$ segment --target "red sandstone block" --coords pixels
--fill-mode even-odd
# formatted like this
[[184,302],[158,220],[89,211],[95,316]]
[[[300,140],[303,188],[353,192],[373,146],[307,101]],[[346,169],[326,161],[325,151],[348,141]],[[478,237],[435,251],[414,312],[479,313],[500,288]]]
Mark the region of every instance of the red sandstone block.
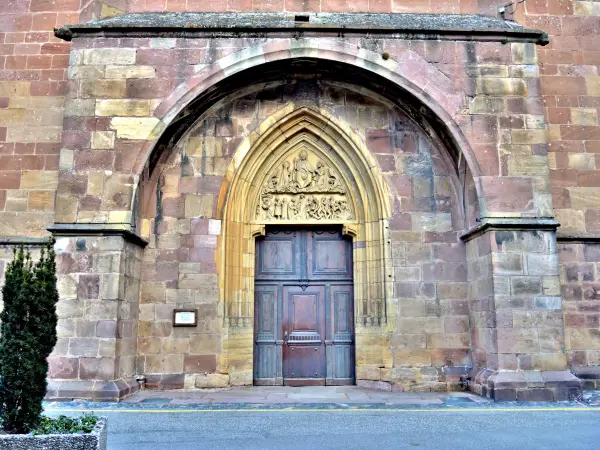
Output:
[[167,0],[167,9],[168,11],[177,12],[182,12],[186,11],[186,0]]
[[394,231],[403,230],[412,230],[412,218],[410,214],[404,213],[400,213],[398,214],[394,214],[390,220],[389,223],[390,230]]
[[27,43],[43,43],[48,41],[51,35],[47,32],[30,32],[25,34],[25,38],[24,42]]
[[64,69],[68,68],[69,64],[69,55],[53,55],[52,58],[52,62],[51,66],[54,70],[54,68],[59,69]]
[[90,132],[76,131],[67,131],[63,133],[63,145],[68,148],[75,149],[83,149],[90,148],[91,136]]
[[589,209],[585,212],[585,216],[586,232],[600,232],[600,209]]
[[227,10],[230,11],[251,11],[252,9],[252,0],[227,0]]
[[59,81],[64,80],[65,76],[65,70],[63,69],[51,69],[49,70],[42,70],[40,71],[40,75],[39,77],[40,81]]
[[80,0],[31,0],[30,11],[34,12],[51,11],[78,11],[80,4]]
[[572,0],[548,0],[548,13],[551,15],[555,15],[559,16],[566,15],[573,15],[573,4]]
[[70,44],[66,43],[44,43],[41,48],[41,54],[53,54],[57,55],[61,54],[68,55],[70,51]]
[[0,55],[13,55],[15,46],[14,44],[0,44]]
[[170,261],[166,262],[156,262],[156,270],[155,281],[167,281],[178,280],[179,274],[179,262],[175,261]]
[[600,51],[586,51],[582,52],[582,60],[578,63],[580,64],[593,65],[600,65]]
[[577,178],[577,171],[573,169],[560,169],[556,170],[550,170],[550,178],[551,182],[554,187],[566,187],[577,186],[578,183]]
[[163,200],[162,211],[164,216],[167,216],[177,218],[184,218],[184,203],[183,199],[179,198],[168,198]]
[[59,170],[59,162],[60,158],[59,155],[46,155],[45,158],[44,166],[44,170]]
[[[67,144],[67,141],[64,136],[67,133],[63,133],[63,144],[69,148],[75,148],[79,150],[75,154],[74,166],[76,170],[109,170],[113,169],[114,157],[114,153],[112,150],[108,151],[100,150],[80,150],[82,147],[73,146],[73,144]],[[89,146],[89,141],[83,141],[85,146]]]
[[25,69],[26,67],[27,60],[27,56],[7,56],[6,59],[5,64],[5,68],[9,70],[18,70]]
[[[7,97],[0,97],[0,108],[2,109],[7,108],[9,104],[9,100],[11,100]],[[3,129],[6,130],[6,128]]]
[[17,55],[36,55],[40,53],[40,51],[41,45],[36,43],[33,43],[29,44],[15,44],[14,47],[14,54]]
[[402,0],[392,0],[392,12],[405,13],[426,13],[431,12],[431,6],[429,0],[414,0],[410,1]]
[[567,124],[570,122],[571,114],[569,108],[549,108],[545,111],[547,111],[547,116],[548,123],[553,124]]
[[566,125],[560,125],[561,138],[565,140],[600,140],[600,127],[596,126],[588,126]]
[[391,12],[391,1],[389,0],[369,0],[368,4],[369,6],[369,11],[372,12],[383,13],[387,13]]
[[558,66],[554,64],[544,64],[539,67],[541,76],[542,75],[550,76],[554,75],[558,75],[559,74],[558,70],[559,70]]
[[600,171],[580,171],[577,176],[578,186],[587,187],[600,187]]
[[5,37],[3,41],[6,44],[23,43],[25,39],[25,33],[21,32],[12,32],[10,33],[5,33]]
[[592,16],[588,17],[582,17],[566,16],[568,17],[556,18],[561,20],[562,24],[562,30],[553,30],[549,31],[551,34],[573,36],[587,36],[600,34],[600,17],[596,17]]
[[585,95],[586,91],[586,85],[585,78],[580,77],[548,76],[541,76],[540,78],[542,89],[542,93],[545,95]]
[[497,212],[518,211],[527,211],[533,209],[533,189],[531,179],[516,177],[487,177],[481,177],[483,193],[488,210]]
[[127,80],[126,94],[128,98],[158,98],[167,96],[171,90],[171,80],[165,78],[159,79],[155,78],[153,79],[131,79]]
[[27,57],[27,69],[47,69],[51,68],[52,61],[52,57],[49,55],[32,55]]
[[170,64],[171,60],[171,51],[162,49],[142,49],[137,49],[136,60],[136,64],[141,65],[145,65],[166,66]]
[[22,15],[0,15],[0,30],[5,32],[30,31],[32,24],[32,14],[24,14]]
[[[57,14],[57,25],[60,26],[68,24],[74,24],[79,23],[79,13],[77,12],[66,12],[62,11]],[[62,42],[57,39],[59,38],[53,38],[58,40],[56,41],[58,42]]]
[[[7,192],[6,190],[0,190],[0,211],[4,210],[6,200]],[[3,269],[3,266],[0,266],[0,269]],[[0,273],[2,273],[2,270],[0,270]]]
[[588,328],[598,328],[600,324],[600,315],[596,314],[587,314],[585,317],[585,326]]
[[0,189],[19,189],[20,185],[21,174],[21,170],[5,170],[4,166],[0,165],[1,170],[0,171]]
[[143,8],[144,12],[148,11],[149,12],[161,12],[165,10],[166,8],[166,0],[146,0],[145,3],[145,7]]
[[[226,3],[222,0],[187,0],[187,11],[194,11],[215,12],[224,11],[226,8]],[[283,0],[275,0],[277,2],[281,2],[281,7],[274,11],[283,11]],[[272,3],[274,0],[270,0]],[[256,0],[253,2],[256,3]]]
[[367,146],[371,152],[376,153],[391,153],[392,151],[391,137],[388,129],[367,129]]
[[214,249],[206,248],[189,248],[189,261],[194,262],[202,262],[209,263],[214,262]]
[[216,355],[184,355],[184,372],[187,373],[201,373],[199,372],[214,373],[216,370]]
[[47,31],[52,31],[56,27],[57,23],[57,13],[40,13],[34,15],[31,27],[32,30]]

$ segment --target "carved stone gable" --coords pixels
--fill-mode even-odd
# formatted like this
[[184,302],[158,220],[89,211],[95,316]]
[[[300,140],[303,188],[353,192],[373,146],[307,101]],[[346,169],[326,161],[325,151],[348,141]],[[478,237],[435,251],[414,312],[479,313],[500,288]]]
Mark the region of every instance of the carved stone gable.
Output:
[[256,208],[256,220],[272,221],[284,220],[349,220],[353,218],[351,207],[347,195],[347,190],[338,172],[306,149],[302,149],[287,158],[270,173],[261,191],[259,203]]

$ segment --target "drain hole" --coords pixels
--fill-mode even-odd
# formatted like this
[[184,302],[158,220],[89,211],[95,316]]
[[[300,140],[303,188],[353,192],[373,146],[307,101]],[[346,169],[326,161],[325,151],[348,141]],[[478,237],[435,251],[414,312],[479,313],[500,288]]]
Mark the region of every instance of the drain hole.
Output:
[[298,22],[309,22],[309,18],[310,19],[308,15],[295,15],[295,21]]

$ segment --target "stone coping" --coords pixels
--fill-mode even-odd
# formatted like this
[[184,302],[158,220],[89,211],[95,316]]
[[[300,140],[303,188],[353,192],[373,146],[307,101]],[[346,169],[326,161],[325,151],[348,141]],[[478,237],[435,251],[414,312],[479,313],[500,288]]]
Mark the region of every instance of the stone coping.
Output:
[[459,236],[464,241],[468,241],[488,231],[501,230],[511,230],[515,231],[524,230],[536,230],[555,231],[561,224],[552,218],[483,218],[481,223],[471,228]]
[[110,224],[88,223],[83,224],[71,223],[56,223],[46,229],[55,236],[65,237],[84,236],[120,236],[127,241],[144,248],[149,242],[131,230],[129,224]]
[[46,245],[50,239],[49,237],[41,237],[19,236],[0,236],[0,246],[17,246],[19,245],[39,247]]
[[82,24],[65,25],[55,31],[55,36],[68,41],[82,37],[115,37],[122,36],[147,37],[151,36],[184,37],[192,35],[216,37],[238,37],[242,34],[260,35],[286,32],[295,36],[311,32],[331,34],[365,34],[371,36],[383,35],[404,38],[444,40],[478,40],[508,42],[530,42],[540,45],[547,45],[549,41],[548,34],[542,31],[526,28],[514,22],[481,15],[435,14],[355,13],[262,13],[258,12],[232,13],[179,13],[132,13]]
[[559,242],[582,243],[600,243],[600,233],[562,233],[558,232],[557,235],[557,239]]

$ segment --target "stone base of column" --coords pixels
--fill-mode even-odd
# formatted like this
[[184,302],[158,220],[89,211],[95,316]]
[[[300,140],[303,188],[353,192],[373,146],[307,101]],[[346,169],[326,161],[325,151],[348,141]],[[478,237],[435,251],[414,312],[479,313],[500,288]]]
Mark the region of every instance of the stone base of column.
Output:
[[110,381],[76,380],[55,380],[49,379],[47,389],[46,400],[53,401],[70,401],[76,399],[95,401],[118,401],[139,390],[140,388],[139,384],[134,377]]
[[600,390],[600,366],[576,366],[571,369],[577,377],[582,381],[583,390]]
[[504,371],[500,372],[483,368],[474,378],[470,385],[471,391],[499,402],[516,401],[559,401],[582,400],[582,381],[569,371]]

